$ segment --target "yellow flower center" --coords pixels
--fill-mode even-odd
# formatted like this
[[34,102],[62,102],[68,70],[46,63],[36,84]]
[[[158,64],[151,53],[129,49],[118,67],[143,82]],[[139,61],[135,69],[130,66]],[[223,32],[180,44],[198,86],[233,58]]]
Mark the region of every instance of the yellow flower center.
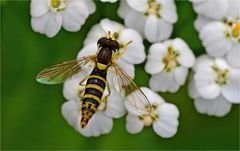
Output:
[[66,6],[67,0],[51,0],[51,6],[54,11],[64,10]]
[[168,49],[168,54],[163,58],[163,62],[165,65],[164,70],[167,72],[172,72],[170,71],[176,67],[180,66],[180,65],[177,60],[177,58],[179,55],[179,53],[178,52],[174,50],[174,48],[170,46]]
[[227,29],[225,32],[225,36],[228,38],[232,38],[238,40],[239,43],[240,41],[240,17],[236,17],[238,18],[226,20],[224,21],[228,28]]
[[160,8],[160,4],[155,1],[157,0],[148,0],[148,10],[143,14],[147,16],[151,15],[155,15],[160,18],[160,13],[159,12]]
[[139,119],[143,121],[145,127],[147,127],[151,126],[154,121],[159,119],[159,118],[156,112],[157,105],[151,105],[151,108],[148,106],[146,107],[146,111],[149,111],[151,109],[151,113],[150,114],[146,114],[141,116],[139,116]]
[[61,2],[59,1],[61,0],[51,0],[52,7],[54,8],[58,8]]
[[217,74],[217,78],[215,80],[216,83],[220,85],[224,85],[227,84],[227,76],[229,72],[230,71],[226,69],[224,70],[221,69],[215,65],[213,65],[212,68],[216,73]]
[[232,36],[236,38],[239,37],[240,37],[240,23],[236,24],[233,25]]

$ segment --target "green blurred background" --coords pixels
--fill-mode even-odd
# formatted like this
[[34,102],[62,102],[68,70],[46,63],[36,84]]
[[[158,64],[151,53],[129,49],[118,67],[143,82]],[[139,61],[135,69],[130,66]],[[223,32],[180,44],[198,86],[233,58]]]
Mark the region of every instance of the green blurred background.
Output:
[[[140,134],[134,135],[128,134],[125,128],[125,117],[114,121],[114,126],[111,133],[97,138],[87,138],[82,136],[66,123],[61,114],[61,105],[65,101],[62,94],[62,85],[50,86],[40,84],[35,81],[35,76],[43,67],[75,58],[78,52],[83,46],[83,42],[84,38],[92,26],[97,23],[102,19],[106,17],[116,21],[123,22],[117,15],[116,11],[120,2],[114,4],[97,2],[97,11],[87,19],[87,21],[79,32],[72,33],[61,30],[54,38],[50,39],[43,35],[33,32],[30,24],[29,1],[1,1],[1,149],[165,149],[226,149],[232,149],[239,150],[239,105],[234,105],[230,113],[223,118],[210,117],[205,115],[198,114],[195,109],[192,101],[188,96],[186,85],[175,94],[165,93],[160,93],[166,100],[177,105],[180,111],[180,122],[177,134],[172,138],[168,139],[164,139],[155,134],[151,128],[144,129]],[[187,42],[194,51],[195,55],[204,54],[204,50],[193,26],[193,22],[196,16],[192,9],[191,3],[186,1],[176,1],[177,8],[179,19],[175,25],[172,37],[181,37]],[[136,66],[136,76],[135,81],[140,86],[148,86],[149,75],[144,71],[144,63]],[[149,43],[145,41],[147,51]]]

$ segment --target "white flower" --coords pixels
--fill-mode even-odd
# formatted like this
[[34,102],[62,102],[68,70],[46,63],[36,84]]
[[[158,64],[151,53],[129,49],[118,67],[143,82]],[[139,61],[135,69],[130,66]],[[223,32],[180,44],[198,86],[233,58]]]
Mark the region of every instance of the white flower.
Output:
[[118,1],[119,0],[99,0],[102,2],[107,2],[114,3]]
[[[142,114],[141,113],[137,114],[133,111],[132,110],[128,110],[129,112],[126,119],[127,121],[126,127],[127,131],[133,134],[139,133],[144,127],[148,127],[152,125],[153,125],[153,129],[157,134],[158,135],[162,137],[167,138],[174,136],[176,134],[178,125],[179,110],[178,109],[175,105],[168,103],[165,102],[158,94],[147,88],[143,87],[141,89],[145,94],[148,98],[150,102],[152,107],[152,111],[150,115]],[[131,109],[132,108],[128,108],[126,105],[127,109]]]
[[32,17],[31,20],[31,24],[34,31],[42,34],[46,34],[48,37],[52,37],[56,35],[58,33],[62,26],[65,30],[73,32],[76,31],[80,30],[81,26],[85,23],[85,21],[88,17],[91,14],[95,11],[96,7],[92,0],[32,0],[30,4],[31,8],[30,12]]
[[228,16],[235,17],[239,16],[240,14],[240,4],[239,0],[190,0],[192,1],[194,10],[200,15],[202,15],[206,17],[219,20],[223,19]]
[[228,63],[234,67],[240,68],[240,64],[239,60],[240,56],[240,42],[239,44],[240,36],[240,18],[235,18],[231,19],[225,20],[225,22],[221,21],[217,21],[209,23],[204,27],[202,29],[200,32],[200,37],[204,46],[205,46],[207,53],[212,57],[221,57],[226,55]]
[[209,57],[205,56],[198,60],[195,68],[195,72],[194,79],[199,96],[205,99],[209,99],[210,100],[215,99],[221,95],[228,101],[232,103],[240,103],[240,74],[240,70],[231,68],[224,59],[220,58],[213,59]]
[[147,62],[145,66],[145,68],[146,72],[150,73],[152,76],[150,80],[150,88],[156,91],[158,91],[167,92],[165,91],[176,92],[179,88],[179,87],[185,83],[187,75],[188,75],[188,68],[192,67],[195,63],[195,59],[194,55],[191,50],[188,46],[182,39],[178,38],[177,38],[173,40],[169,40],[162,43],[156,43],[152,45],[151,46],[149,50],[149,54],[147,58]]
[[199,113],[206,114],[210,116],[214,116],[221,117],[225,116],[226,114],[230,112],[232,105],[229,101],[228,101],[221,95],[213,99],[207,99],[203,98],[200,96],[196,86],[196,83],[194,79],[191,79],[191,81],[189,87],[189,93],[190,97],[194,99],[194,105],[196,109]]
[[170,36],[172,32],[173,28],[173,24],[177,22],[178,16],[177,17],[176,7],[173,1],[171,0],[128,0],[124,1],[121,1],[120,7],[118,11],[119,16],[123,18],[126,26],[138,30],[148,41],[153,42],[164,40],[168,39]]
[[[118,118],[122,117],[125,113],[125,109],[123,100],[122,98],[113,85],[110,85],[111,89],[111,94],[108,98],[107,103],[101,102],[101,104],[98,108],[97,112],[94,115],[90,120],[87,126],[83,130],[80,125],[81,115],[81,98],[84,92],[84,86],[80,86],[79,83],[81,81],[88,75],[83,73],[82,73],[74,76],[70,79],[65,82],[64,85],[63,92],[64,96],[68,101],[63,104],[62,109],[62,113],[64,117],[70,125],[74,127],[77,131],[83,135],[88,137],[93,136],[99,136],[99,135],[108,133],[112,130],[113,122],[112,118]],[[107,95],[106,89],[103,96]],[[106,104],[106,109],[105,107]]]
[[121,53],[118,58],[117,61],[126,72],[132,77],[134,77],[134,64],[138,64],[143,62],[145,60],[146,56],[144,49],[143,39],[142,38],[140,34],[136,31],[132,29],[126,28],[121,24],[117,22],[109,20],[110,19],[102,19],[99,24],[94,25],[88,34],[84,42],[85,46],[83,50],[82,49],[77,57],[81,57],[88,54],[92,54],[96,53],[97,49],[97,43],[98,39],[107,35],[109,31],[114,35],[115,39],[119,42],[120,46],[119,50]]

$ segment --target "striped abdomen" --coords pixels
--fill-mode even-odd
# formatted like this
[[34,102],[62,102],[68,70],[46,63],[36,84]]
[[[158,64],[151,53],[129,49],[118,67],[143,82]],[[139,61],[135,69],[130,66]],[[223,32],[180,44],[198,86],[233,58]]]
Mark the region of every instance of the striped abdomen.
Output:
[[82,116],[81,123],[80,123],[82,128],[86,127],[87,124],[97,110],[98,106],[100,105],[104,90],[105,90],[106,85],[106,81],[107,69],[101,70],[99,68],[95,67],[89,77],[87,81],[87,82],[84,95],[83,94],[82,109]]

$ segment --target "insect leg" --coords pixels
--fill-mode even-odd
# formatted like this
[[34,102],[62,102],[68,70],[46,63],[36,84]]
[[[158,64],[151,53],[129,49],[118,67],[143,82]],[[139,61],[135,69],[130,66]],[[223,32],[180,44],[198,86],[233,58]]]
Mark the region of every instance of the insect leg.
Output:
[[90,77],[88,76],[87,76],[79,82],[79,85],[84,87],[84,89],[80,90],[78,94],[79,94],[79,97],[81,97],[83,92],[85,91],[86,82],[85,84],[84,82]]
[[87,85],[83,83],[90,77],[88,76],[87,76],[79,82],[79,85],[81,86],[85,86]]
[[103,97],[102,101],[103,101],[105,105],[104,108],[104,112],[106,110],[108,98],[111,94],[111,91],[110,86],[108,81],[106,81],[106,85],[108,92],[108,94],[107,95]]

